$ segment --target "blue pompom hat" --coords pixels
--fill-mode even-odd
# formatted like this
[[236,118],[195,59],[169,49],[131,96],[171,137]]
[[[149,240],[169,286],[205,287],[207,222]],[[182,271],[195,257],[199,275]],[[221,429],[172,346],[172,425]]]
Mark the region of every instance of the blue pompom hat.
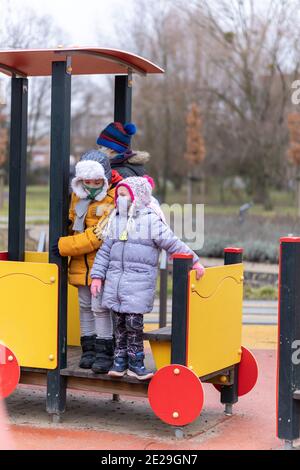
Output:
[[97,144],[101,146],[101,145],[114,150],[121,153],[126,152],[130,148],[131,142],[131,137],[136,133],[137,129],[135,124],[131,123],[123,124],[119,122],[113,122],[108,125],[100,134],[97,140]]

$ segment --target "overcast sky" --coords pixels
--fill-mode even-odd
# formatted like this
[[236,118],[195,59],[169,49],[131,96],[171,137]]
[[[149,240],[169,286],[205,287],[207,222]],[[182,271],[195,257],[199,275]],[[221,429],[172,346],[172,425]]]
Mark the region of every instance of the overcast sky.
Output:
[[106,46],[110,44],[115,45],[117,32],[115,26],[118,19],[121,21],[125,14],[130,13],[136,0],[39,0],[11,0],[16,7],[16,11],[18,11],[18,5],[22,9],[27,6],[35,9],[35,11],[52,15],[60,28],[68,33],[72,44],[85,45],[101,45],[97,39],[97,29],[101,30],[104,37],[104,41]]

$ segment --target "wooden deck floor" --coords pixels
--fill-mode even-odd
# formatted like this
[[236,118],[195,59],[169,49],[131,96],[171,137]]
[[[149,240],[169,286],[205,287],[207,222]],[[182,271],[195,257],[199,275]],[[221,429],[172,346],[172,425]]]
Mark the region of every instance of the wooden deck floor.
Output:
[[[67,368],[61,370],[61,375],[65,376],[67,381],[67,388],[78,390],[87,390],[104,393],[110,393],[118,395],[126,395],[143,397],[147,396],[149,381],[141,381],[133,377],[125,376],[121,378],[117,378],[111,377],[106,374],[94,374],[91,370],[82,369],[78,366],[81,354],[81,347],[68,347],[67,360]],[[47,370],[27,368],[22,368],[21,374],[20,383],[35,385],[46,385],[47,381]],[[151,354],[147,352],[145,359],[145,366],[154,369],[154,362]]]

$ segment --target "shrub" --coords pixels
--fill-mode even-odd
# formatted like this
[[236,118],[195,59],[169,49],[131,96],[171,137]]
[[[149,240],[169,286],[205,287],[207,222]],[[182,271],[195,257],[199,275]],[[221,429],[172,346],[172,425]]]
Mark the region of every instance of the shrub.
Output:
[[205,239],[204,248],[200,250],[195,250],[200,257],[208,257],[223,258],[224,254],[224,247],[231,246],[242,247],[244,251],[243,259],[247,261],[256,262],[272,263],[274,264],[278,263],[279,254],[278,243],[258,240],[246,240],[243,242],[216,235]]

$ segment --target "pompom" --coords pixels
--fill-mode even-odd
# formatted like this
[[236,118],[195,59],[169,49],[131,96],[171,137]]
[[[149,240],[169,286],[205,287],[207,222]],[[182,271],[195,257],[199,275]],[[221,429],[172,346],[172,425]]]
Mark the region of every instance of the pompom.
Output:
[[148,182],[151,186],[153,190],[155,187],[155,183],[153,179],[153,178],[148,175],[146,175],[142,176],[146,179],[147,179]]
[[136,134],[137,130],[137,128],[134,123],[128,123],[124,125],[124,129],[128,135],[132,135]]

